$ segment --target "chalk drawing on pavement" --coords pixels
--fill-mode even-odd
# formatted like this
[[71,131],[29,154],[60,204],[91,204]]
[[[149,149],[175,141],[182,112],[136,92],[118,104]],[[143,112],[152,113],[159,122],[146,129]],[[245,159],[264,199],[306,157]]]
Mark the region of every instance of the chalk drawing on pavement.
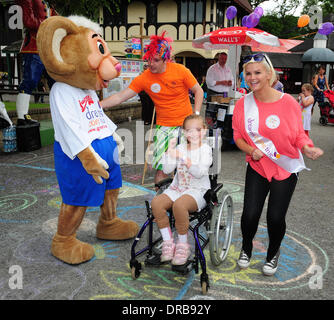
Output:
[[[24,300],[37,299],[44,299],[50,297],[54,299],[73,299],[86,285],[87,281],[87,277],[81,269],[75,266],[68,265],[58,260],[52,256],[50,250],[51,238],[42,234],[38,234],[29,239],[25,239],[20,242],[13,252],[10,264],[17,264],[21,266],[24,273],[23,290],[13,290],[5,286],[1,289],[1,278],[0,281],[0,299],[20,299]],[[7,283],[8,286],[8,278]]]
[[16,194],[8,195],[0,197],[0,223],[30,223],[31,221],[26,219],[22,219],[22,215],[21,211],[22,211],[33,205],[37,202],[37,196],[25,193],[21,194]]
[[95,252],[95,256],[88,262],[92,262],[96,260],[103,260],[106,258],[118,258],[118,253],[117,255],[115,254],[121,250],[122,249],[118,246],[120,245],[112,242],[113,241],[109,241],[101,244],[95,244],[93,245]]
[[[208,258],[207,265],[211,286],[216,290],[225,287],[261,295],[266,300],[265,294],[270,291],[285,290],[307,287],[309,279],[312,274],[311,270],[316,265],[322,266],[323,276],[328,270],[329,259],[325,251],[311,239],[288,229],[282,245],[279,268],[274,277],[265,277],[260,273],[265,257],[267,245],[266,226],[260,225],[254,244],[253,263],[247,273],[236,276],[232,273],[242,273],[235,264],[241,245],[241,240],[237,235],[233,237],[232,245],[227,260],[218,268],[213,267]],[[189,288],[197,284],[199,276],[191,272],[187,277],[176,274],[166,267],[153,271],[145,269],[137,280],[133,280],[127,263],[127,271],[122,264],[122,270],[101,270],[99,274],[101,280],[105,285],[105,289],[99,288],[98,294],[93,295],[92,299],[103,299],[108,297],[130,299],[138,298],[175,299],[181,299],[186,296]],[[32,245],[26,250],[24,256],[16,251],[17,257],[23,259],[29,263],[52,263],[56,265],[63,264],[50,255],[50,247],[51,237],[46,237],[46,241],[38,243],[39,239],[35,237],[36,245]],[[0,222],[18,222],[17,215],[21,210],[26,209],[37,201],[36,195],[27,195],[23,204],[12,201],[10,206],[7,198],[0,197]],[[242,205],[243,191],[243,186],[240,182],[225,181],[224,186],[230,193],[235,203]],[[107,244],[102,244],[96,260],[108,259],[108,254],[114,258],[118,253],[117,247]],[[153,191],[140,186],[124,183],[124,185],[137,189],[137,193],[133,193],[133,196],[145,197],[154,195]],[[117,208],[119,215],[128,215],[132,210],[134,215],[137,209],[143,210],[144,204],[140,203],[140,206],[124,207]],[[37,245],[44,245],[44,250],[48,255],[41,256]],[[54,171],[53,169],[28,166],[21,166],[41,170]],[[53,183],[46,190],[56,193]],[[61,197],[52,204],[60,207]],[[10,211],[12,220],[7,219]],[[128,254],[130,259],[130,253],[123,252],[122,256]],[[49,261],[42,261],[44,256]],[[95,211],[100,208],[89,208]],[[24,239],[22,247],[27,243]],[[127,245],[122,248],[124,252]],[[236,213],[242,211],[237,209]],[[127,191],[124,195],[130,194]]]
[[236,264],[239,254],[241,246],[241,238],[234,238],[226,261],[219,267],[208,266],[208,273],[214,284],[223,286],[238,287],[240,288],[246,285],[249,290],[287,290],[307,286],[314,266],[318,264],[322,264],[323,275],[328,271],[328,256],[317,244],[310,240],[295,232],[287,231],[284,239],[281,245],[281,254],[279,260],[279,266],[276,274],[272,277],[264,277],[261,271],[265,260],[268,240],[265,226],[260,225],[255,239],[250,267],[241,271]]

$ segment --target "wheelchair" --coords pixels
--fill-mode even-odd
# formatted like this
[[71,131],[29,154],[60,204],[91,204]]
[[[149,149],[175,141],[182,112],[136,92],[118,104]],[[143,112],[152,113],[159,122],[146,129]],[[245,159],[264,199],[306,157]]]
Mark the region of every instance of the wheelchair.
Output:
[[[186,276],[193,269],[197,275],[199,272],[199,264],[201,268],[200,282],[202,293],[206,294],[210,286],[207,272],[206,259],[204,252],[205,247],[209,245],[210,258],[211,262],[214,266],[220,265],[227,257],[232,238],[233,228],[233,218],[234,214],[233,205],[233,200],[226,190],[223,189],[223,183],[217,183],[218,175],[209,173],[210,183],[211,187],[204,196],[207,205],[201,210],[197,212],[190,213],[189,218],[189,230],[192,234],[195,241],[194,252],[185,264],[181,266],[172,265],[172,270]],[[130,266],[132,278],[136,279],[140,276],[142,269],[142,264],[137,258],[146,252],[146,258],[144,261],[145,267],[158,267],[164,263],[160,262],[162,239],[160,232],[155,222],[149,202],[145,201],[147,213],[147,219],[141,228],[131,247],[131,255]],[[158,188],[157,195],[162,193],[172,182],[172,178],[167,178],[154,185]],[[168,212],[172,232],[175,229],[175,223],[171,208]],[[147,235],[147,244],[137,249],[145,231]]]

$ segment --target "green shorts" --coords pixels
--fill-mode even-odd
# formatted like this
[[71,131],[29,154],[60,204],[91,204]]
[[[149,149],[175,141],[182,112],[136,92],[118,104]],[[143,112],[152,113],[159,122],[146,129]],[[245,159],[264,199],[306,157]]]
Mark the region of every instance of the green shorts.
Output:
[[162,165],[160,162],[161,159],[163,154],[167,151],[169,141],[173,138],[177,138],[180,136],[181,139],[183,139],[181,131],[181,127],[169,127],[158,125],[156,125],[154,139],[153,137],[154,145],[152,164],[152,167],[157,170],[162,170]]

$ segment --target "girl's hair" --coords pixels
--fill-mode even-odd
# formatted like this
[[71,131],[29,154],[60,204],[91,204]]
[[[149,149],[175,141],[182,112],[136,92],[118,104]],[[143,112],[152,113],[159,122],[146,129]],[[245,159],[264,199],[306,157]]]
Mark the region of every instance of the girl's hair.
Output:
[[322,70],[326,71],[326,66],[324,65],[320,65],[318,69],[318,73],[320,70],[320,69],[324,69]]
[[263,65],[264,65],[268,72],[271,72],[271,77],[269,81],[269,83],[270,87],[271,87],[273,83],[277,80],[276,71],[273,66],[272,63],[267,55],[263,54],[265,55],[265,58],[260,61],[256,62],[258,61],[251,60],[243,64],[243,67],[244,75],[246,74],[245,69],[246,66],[251,63],[260,63]]
[[313,93],[314,89],[312,85],[309,83],[304,83],[301,88],[303,89],[304,88],[312,93]]
[[196,114],[192,114],[188,116],[184,119],[183,125],[183,129],[185,129],[186,122],[192,120],[196,119],[197,120],[201,121],[202,123],[203,130],[204,129],[206,129],[206,124],[202,116]]

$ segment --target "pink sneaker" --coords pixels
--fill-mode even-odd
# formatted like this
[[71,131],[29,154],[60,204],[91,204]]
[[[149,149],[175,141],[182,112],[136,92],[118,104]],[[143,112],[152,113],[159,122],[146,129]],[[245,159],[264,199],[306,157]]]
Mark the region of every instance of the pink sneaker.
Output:
[[160,258],[161,262],[165,262],[170,261],[173,259],[175,250],[175,245],[173,239],[169,240],[163,241],[162,246],[162,253]]
[[178,242],[176,245],[174,257],[172,261],[172,264],[175,265],[182,265],[186,263],[190,255],[190,245],[187,243],[182,243]]

